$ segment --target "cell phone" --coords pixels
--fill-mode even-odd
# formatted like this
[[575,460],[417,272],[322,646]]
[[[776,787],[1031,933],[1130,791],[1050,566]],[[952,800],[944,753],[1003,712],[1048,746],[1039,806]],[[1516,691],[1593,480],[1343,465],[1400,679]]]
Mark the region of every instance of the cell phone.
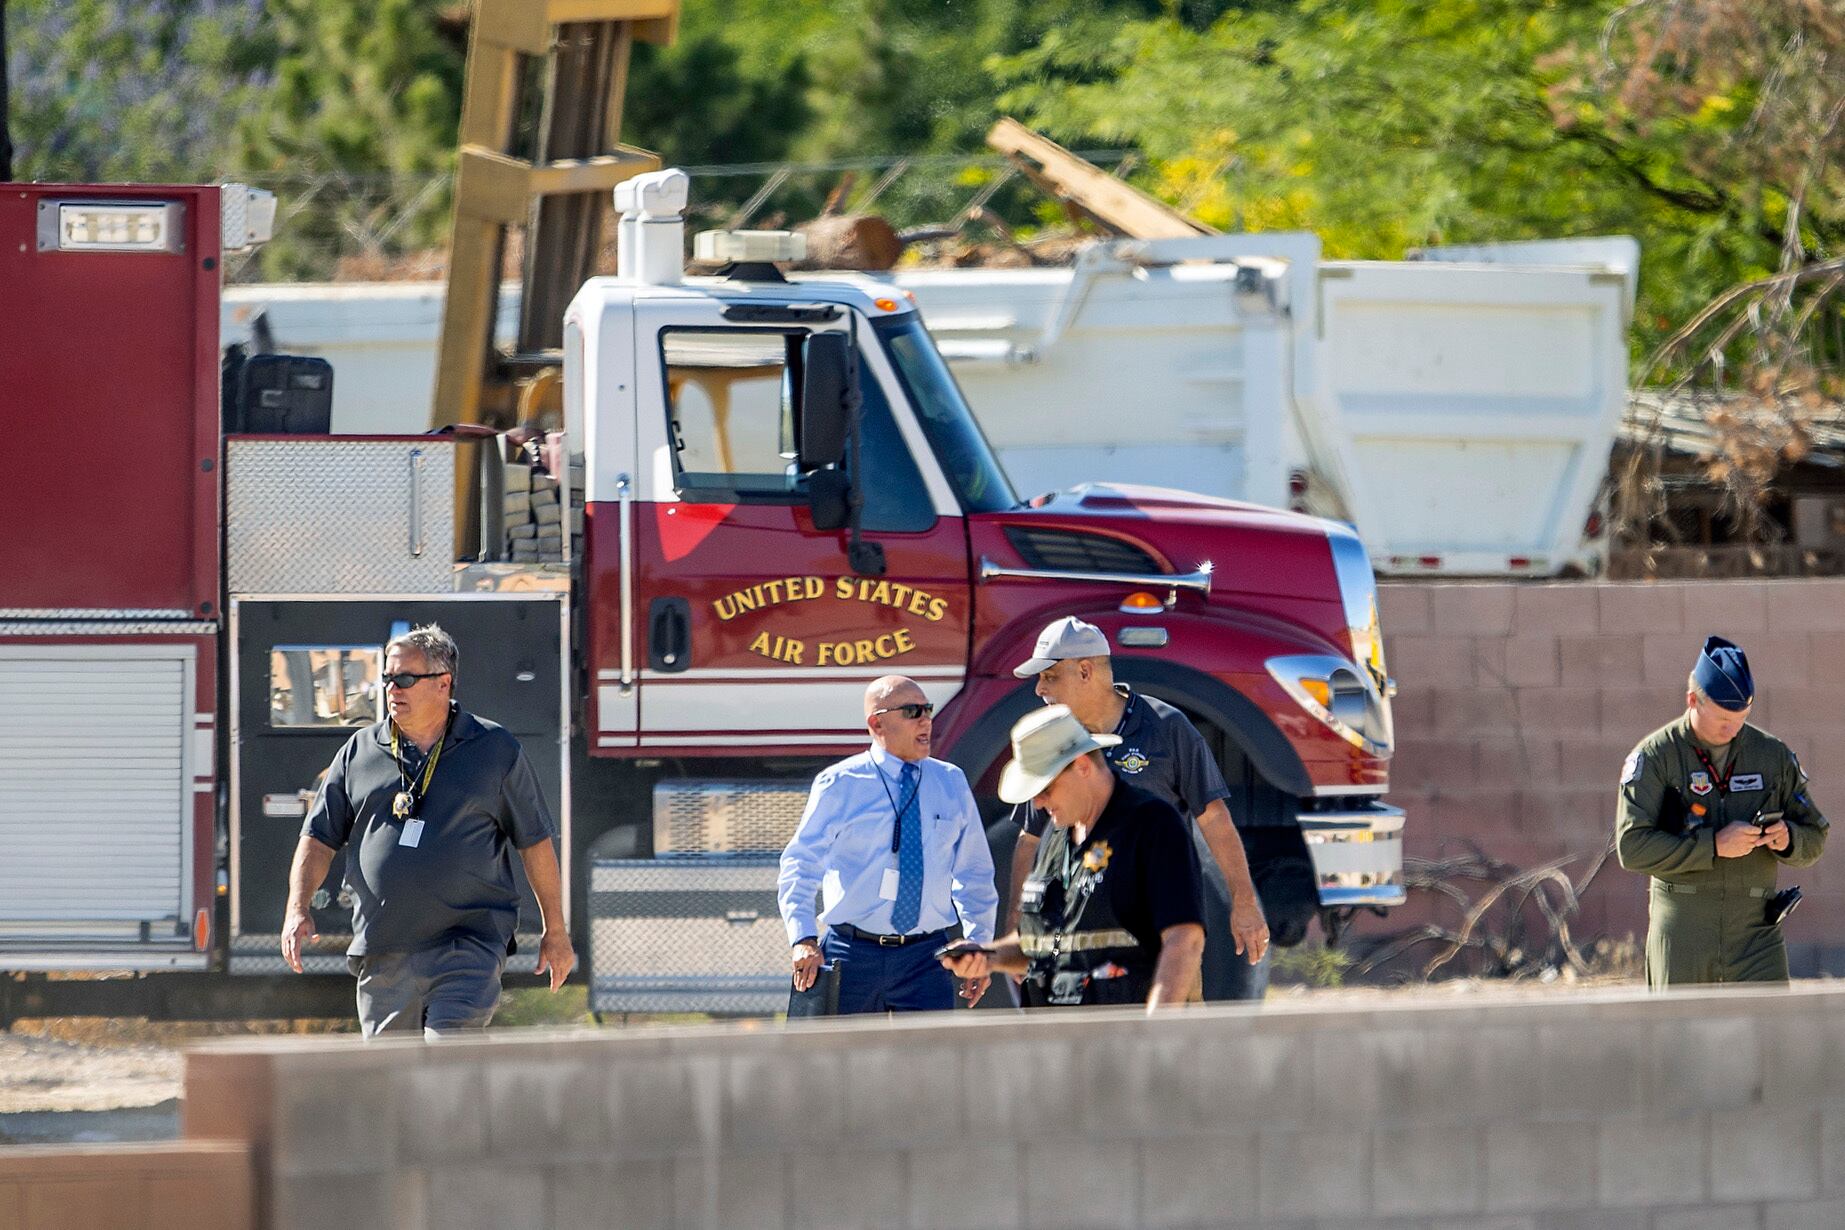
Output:
[[1785,812],[1779,810],[1770,812],[1759,812],[1753,823],[1759,827],[1765,828],[1782,820]]
[[1803,898],[1799,886],[1792,886],[1768,899],[1765,904],[1765,922],[1771,926],[1780,926]]
[[958,957],[972,955],[976,953],[992,955],[995,950],[987,946],[957,941],[935,950],[934,955],[935,959],[940,960],[946,957]]

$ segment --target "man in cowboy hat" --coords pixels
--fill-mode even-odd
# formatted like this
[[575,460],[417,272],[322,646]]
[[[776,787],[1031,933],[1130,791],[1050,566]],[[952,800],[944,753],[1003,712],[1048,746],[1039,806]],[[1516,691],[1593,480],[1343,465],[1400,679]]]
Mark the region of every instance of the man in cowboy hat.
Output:
[[[1064,704],[1089,730],[1118,736],[1104,754],[1121,780],[1167,801],[1196,822],[1193,834],[1202,872],[1207,943],[1201,966],[1201,990],[1206,1000],[1262,1000],[1268,985],[1270,931],[1241,840],[1227,805],[1231,791],[1204,737],[1181,710],[1115,681],[1109,640],[1101,628],[1075,617],[1063,617],[1044,627],[1030,658],[1013,670],[1018,679],[1035,679],[1035,691],[1046,704]],[[1005,930],[1018,922],[1022,886],[1034,863],[1047,820],[1040,810],[1026,803],[1015,810],[1021,828],[1014,850]]]
[[999,796],[1008,803],[1034,802],[1052,821],[1023,890],[1019,929],[987,950],[971,944],[950,947],[941,963],[963,979],[983,979],[992,968],[1022,976],[1028,1006],[1115,1005],[1144,1002],[1149,1012],[1186,1001],[1196,984],[1204,941],[1201,871],[1186,819],[1169,803],[1123,782],[1103,754],[1119,737],[1090,732],[1064,705],[1052,705],[1024,717],[1012,729],[1013,758],[1001,774]]
[[1709,636],[1689,678],[1685,714],[1640,742],[1623,765],[1615,827],[1620,865],[1651,876],[1646,966],[1649,985],[1657,989],[1696,983],[1777,982],[1788,978],[1787,954],[1779,923],[1792,901],[1774,892],[1779,866],[1811,866],[1823,849],[1829,823],[1810,799],[1805,775],[1791,749],[1746,721],[1756,692],[1745,654],[1730,641]]

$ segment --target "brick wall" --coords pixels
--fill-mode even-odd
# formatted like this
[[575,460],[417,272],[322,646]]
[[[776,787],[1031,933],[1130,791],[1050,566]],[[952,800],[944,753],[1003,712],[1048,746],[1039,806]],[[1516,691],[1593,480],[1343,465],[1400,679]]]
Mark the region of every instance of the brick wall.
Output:
[[[1726,635],[1747,650],[1759,690],[1751,721],[1788,742],[1808,769],[1820,808],[1845,818],[1845,579],[1695,583],[1397,584],[1382,586],[1380,604],[1389,665],[1400,686],[1395,708],[1398,748],[1391,770],[1392,800],[1409,810],[1406,853],[1437,858],[1475,843],[1488,854],[1524,867],[1569,854],[1593,855],[1612,835],[1614,792],[1623,760],[1638,739],[1682,712],[1685,681],[1706,634]],[[1799,966],[1838,968],[1845,932],[1845,853],[1831,852],[1817,867],[1782,876],[1801,885],[1806,899],[1787,927]],[[1645,881],[1610,864],[1586,896],[1580,934],[1645,934]],[[1377,931],[1452,909],[1423,902],[1367,929]]]
[[0,1148],[0,1230],[251,1230],[254,1215],[250,1153],[246,1144],[223,1141],[197,1140],[173,1143],[96,1146],[28,1146]]
[[1774,1230],[1845,1225],[1845,987],[1813,983],[1795,992],[1732,990],[1653,997],[1632,990],[1462,1001],[1433,992],[1317,1011],[1279,1005],[1184,1010],[1157,1020],[1118,1010],[1024,1017],[998,1013],[833,1022],[787,1029],[740,1026],[521,1035],[436,1044],[293,1038],[216,1044],[187,1056],[186,1132],[249,1135],[269,1177],[263,1225],[279,1230],[388,1226],[394,1230],[907,1228],[1264,1227],[1268,1230]]

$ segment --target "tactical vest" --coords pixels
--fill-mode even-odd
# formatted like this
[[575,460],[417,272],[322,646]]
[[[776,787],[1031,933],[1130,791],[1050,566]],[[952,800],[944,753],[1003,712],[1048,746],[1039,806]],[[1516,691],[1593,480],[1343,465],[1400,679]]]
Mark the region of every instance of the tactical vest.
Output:
[[1107,841],[1093,843],[1084,851],[1073,850],[1068,830],[1054,827],[1047,833],[1031,875],[1022,885],[1020,943],[1030,965],[1022,987],[1027,1007],[1144,1004],[1151,988],[1155,956],[1119,923],[1107,892],[1096,892],[1108,874]]

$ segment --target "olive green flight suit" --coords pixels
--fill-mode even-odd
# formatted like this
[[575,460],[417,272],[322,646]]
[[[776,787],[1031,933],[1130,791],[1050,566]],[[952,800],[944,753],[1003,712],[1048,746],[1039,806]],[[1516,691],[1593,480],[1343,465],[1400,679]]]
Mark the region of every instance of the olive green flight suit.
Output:
[[[1829,824],[1808,796],[1805,773],[1786,745],[1755,726],[1745,725],[1727,749],[1704,749],[1720,773],[1715,778],[1698,755],[1688,716],[1683,716],[1640,741],[1623,768],[1616,817],[1617,854],[1623,868],[1651,875],[1646,965],[1648,984],[1655,989],[1697,983],[1785,981],[1788,977],[1786,949],[1779,927],[1765,922],[1766,899],[1774,894],[1778,866],[1805,867],[1819,859]],[[1784,853],[1760,847],[1739,858],[1717,858],[1714,834],[1729,823],[1780,810],[1791,838]]]

